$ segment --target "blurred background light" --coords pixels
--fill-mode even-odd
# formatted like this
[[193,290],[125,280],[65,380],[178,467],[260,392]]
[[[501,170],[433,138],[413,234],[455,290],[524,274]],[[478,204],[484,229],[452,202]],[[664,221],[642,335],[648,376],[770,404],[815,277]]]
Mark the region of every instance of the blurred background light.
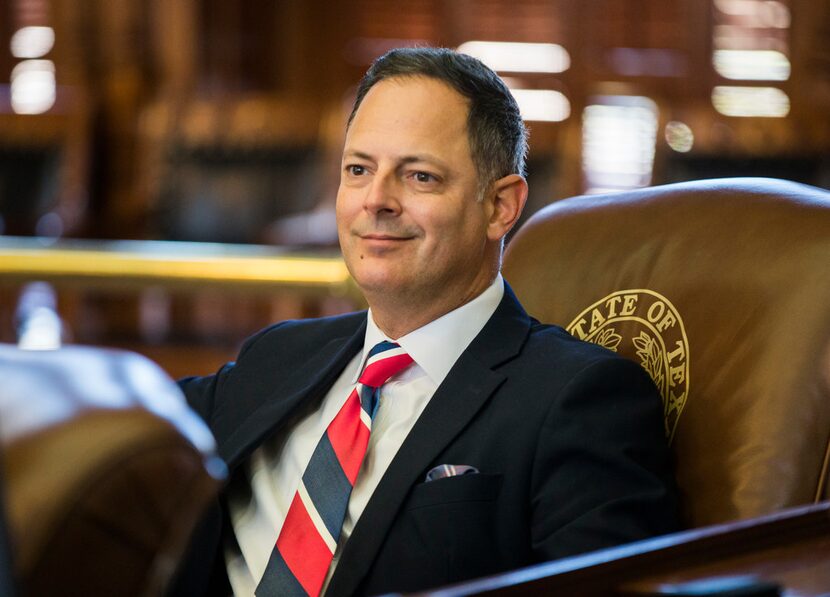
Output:
[[716,86],[713,90],[711,98],[714,108],[723,115],[737,117],[762,117],[779,118],[788,116],[790,108],[789,98],[782,90],[772,87],[750,87],[728,86]]
[[492,42],[486,41],[468,41],[457,47],[458,51],[479,59],[496,72],[549,73],[562,73],[570,68],[570,56],[566,49],[560,45],[549,43]]
[[38,219],[35,229],[35,234],[39,237],[50,239],[56,239],[64,234],[64,223],[62,217],[57,213],[53,211],[45,214]]
[[688,69],[686,57],[680,51],[662,48],[640,48],[616,47],[607,51],[607,61],[611,68],[617,73],[624,76],[630,76],[681,77],[686,75]]
[[789,79],[791,68],[789,59],[782,52],[771,50],[721,50],[713,51],[713,64],[717,72],[725,78],[736,80],[760,80],[783,81]]
[[523,119],[527,121],[537,121],[558,122],[566,120],[570,115],[570,103],[566,96],[560,92],[553,90],[519,89],[510,89],[518,104]]
[[55,64],[49,60],[25,60],[17,65],[12,71],[11,80],[11,104],[14,112],[20,114],[38,114],[46,112],[54,105],[56,98]]
[[55,40],[54,30],[50,27],[40,26],[26,26],[16,31],[11,38],[10,43],[10,49],[13,56],[17,58],[30,59],[43,57],[53,48]]
[[664,131],[665,140],[671,149],[678,152],[683,153],[689,152],[692,148],[694,144],[694,136],[690,127],[685,123],[678,121],[671,121],[666,124]]
[[586,193],[598,193],[642,187],[650,184],[655,152],[658,115],[657,105],[649,98],[640,96],[601,96],[592,98],[594,103],[586,107],[583,113],[583,171],[586,181]]
[[791,16],[789,7],[780,1],[774,0],[714,0],[715,7],[724,14],[741,18],[745,26],[757,28],[789,28],[791,23]]

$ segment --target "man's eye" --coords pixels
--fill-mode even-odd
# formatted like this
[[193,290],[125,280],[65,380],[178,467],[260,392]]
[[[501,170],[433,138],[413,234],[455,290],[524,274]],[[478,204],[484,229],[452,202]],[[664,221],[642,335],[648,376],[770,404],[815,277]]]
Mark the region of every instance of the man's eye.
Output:
[[425,172],[414,172],[413,177],[417,182],[422,183],[429,183],[434,181],[437,179],[432,175]]
[[365,167],[358,165],[350,165],[346,167],[348,174],[354,176],[362,176],[366,171]]

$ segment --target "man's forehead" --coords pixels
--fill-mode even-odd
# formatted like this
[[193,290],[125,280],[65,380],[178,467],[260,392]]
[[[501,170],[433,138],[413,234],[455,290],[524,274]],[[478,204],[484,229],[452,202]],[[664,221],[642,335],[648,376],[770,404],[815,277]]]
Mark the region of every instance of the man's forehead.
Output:
[[[377,82],[368,90],[355,114],[355,121],[362,113],[374,112],[378,104],[392,102],[386,106],[392,112],[401,112],[410,108],[412,104],[420,100],[424,101],[422,108],[428,110],[432,108],[437,112],[448,116],[447,108],[454,108],[455,115],[461,117],[465,124],[469,109],[469,100],[442,79],[420,75],[407,75],[390,77]],[[407,98],[414,101],[407,102]]]
[[366,95],[346,134],[343,158],[362,157],[374,161],[391,159],[398,163],[429,162],[449,170],[456,170],[472,163],[467,123],[468,109],[466,99],[443,81],[426,77],[396,77],[379,81]]

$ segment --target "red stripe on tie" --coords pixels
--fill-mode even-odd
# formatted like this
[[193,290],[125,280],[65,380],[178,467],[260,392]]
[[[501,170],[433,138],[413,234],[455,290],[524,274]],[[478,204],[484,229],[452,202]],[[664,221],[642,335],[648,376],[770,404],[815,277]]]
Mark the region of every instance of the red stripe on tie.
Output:
[[361,405],[357,391],[353,390],[348,399],[329,426],[327,432],[330,442],[344,472],[350,483],[354,486],[368,443],[370,431],[360,420]]
[[309,595],[319,595],[333,556],[314,525],[298,493],[296,493],[290,507],[276,546],[289,569]]
[[360,378],[361,383],[374,387],[380,387],[392,376],[400,371],[413,362],[412,357],[404,353],[379,360],[367,366]]

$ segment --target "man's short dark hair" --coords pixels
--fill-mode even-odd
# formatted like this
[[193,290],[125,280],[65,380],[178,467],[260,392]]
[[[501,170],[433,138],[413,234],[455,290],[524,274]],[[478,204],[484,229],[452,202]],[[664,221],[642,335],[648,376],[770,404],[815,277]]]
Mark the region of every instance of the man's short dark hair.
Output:
[[525,161],[527,150],[527,131],[514,98],[502,80],[489,68],[473,57],[445,48],[395,48],[375,60],[361,81],[348,122],[349,127],[367,92],[378,82],[389,78],[422,76],[436,79],[444,82],[469,101],[467,128],[472,157],[479,176],[479,188],[482,193],[493,181],[510,174],[525,175]]

